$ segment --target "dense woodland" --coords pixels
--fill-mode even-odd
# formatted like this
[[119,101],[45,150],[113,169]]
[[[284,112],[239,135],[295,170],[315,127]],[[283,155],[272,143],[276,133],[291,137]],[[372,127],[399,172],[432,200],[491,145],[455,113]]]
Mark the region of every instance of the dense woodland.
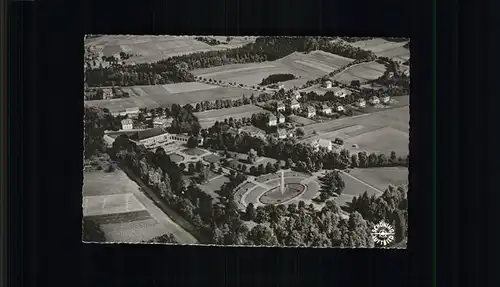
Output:
[[240,63],[250,63],[276,60],[295,52],[309,52],[315,50],[319,50],[358,60],[376,60],[375,54],[343,43],[333,43],[326,39],[318,37],[258,37],[254,43],[250,43],[238,48],[226,50],[202,52],[173,57],[153,63],[130,65],[117,65],[104,68],[91,69],[87,68],[85,72],[86,79],[89,86],[116,86],[151,85],[194,81],[194,76],[188,71],[196,69]]

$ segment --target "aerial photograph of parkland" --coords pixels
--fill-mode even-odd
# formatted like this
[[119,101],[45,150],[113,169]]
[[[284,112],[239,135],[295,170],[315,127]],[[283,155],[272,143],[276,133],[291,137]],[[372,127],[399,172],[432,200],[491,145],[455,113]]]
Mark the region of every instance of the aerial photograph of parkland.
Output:
[[236,36],[100,35],[84,35],[84,94],[82,190],[82,241],[86,243],[127,243],[234,246],[242,247],[406,248],[408,229],[409,152],[410,38],[396,37]]

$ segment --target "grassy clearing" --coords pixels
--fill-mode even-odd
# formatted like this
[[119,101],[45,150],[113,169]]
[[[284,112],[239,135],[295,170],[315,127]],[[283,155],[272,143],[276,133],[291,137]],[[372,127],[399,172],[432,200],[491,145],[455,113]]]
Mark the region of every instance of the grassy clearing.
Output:
[[381,190],[385,190],[390,185],[396,186],[405,185],[409,183],[408,179],[409,173],[408,168],[404,167],[384,167],[380,168],[353,169],[349,172],[353,176],[371,185],[376,187]]
[[341,176],[345,183],[345,188],[342,193],[346,195],[343,197],[353,196],[357,196],[363,194],[366,190],[369,196],[373,195],[377,195],[381,193],[369,186],[358,181],[347,175],[343,174],[341,174]]
[[385,66],[376,62],[368,62],[355,65],[338,74],[331,78],[332,79],[348,85],[354,80],[359,80],[361,84],[371,80],[376,79],[383,75],[386,70]]
[[224,176],[220,176],[222,177],[217,177],[206,183],[202,185],[199,185],[200,189],[201,189],[208,194],[215,200],[218,200],[219,196],[216,192],[216,191],[220,190],[222,185],[225,183],[230,181],[228,177]]
[[308,125],[315,124],[318,123],[313,120],[303,117],[295,115],[292,115],[288,117],[294,122],[301,125]]
[[183,153],[193,156],[199,156],[206,153],[206,151],[198,148],[190,148],[182,150]]
[[184,157],[178,154],[174,153],[169,155],[171,161],[176,163],[180,162],[184,160]]
[[206,111],[202,112],[194,113],[194,114],[198,119],[202,128],[208,128],[213,126],[217,120],[220,122],[230,118],[236,119],[240,119],[244,117],[251,117],[254,113],[264,112],[263,108],[253,105],[244,105],[242,106],[222,109]]
[[86,196],[83,200],[84,216],[93,216],[111,214],[131,212],[142,210],[146,208],[139,202],[138,202],[134,195],[130,193],[126,194],[115,194],[111,195],[91,196]]
[[203,159],[204,160],[211,163],[219,163],[220,159],[222,159],[222,157],[216,154],[209,154],[211,155],[204,156]]

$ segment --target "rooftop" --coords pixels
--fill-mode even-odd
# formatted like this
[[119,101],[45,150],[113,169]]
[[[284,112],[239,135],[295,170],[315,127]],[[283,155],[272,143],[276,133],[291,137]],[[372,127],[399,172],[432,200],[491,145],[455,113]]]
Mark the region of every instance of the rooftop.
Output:
[[146,139],[160,135],[167,133],[166,131],[159,127],[155,128],[154,128],[141,131],[135,133],[131,138],[135,140],[142,140]]

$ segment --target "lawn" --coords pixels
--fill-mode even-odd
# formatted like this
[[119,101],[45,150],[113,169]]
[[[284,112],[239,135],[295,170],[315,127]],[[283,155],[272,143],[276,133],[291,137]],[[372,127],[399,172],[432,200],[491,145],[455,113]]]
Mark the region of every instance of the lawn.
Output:
[[112,99],[101,100],[85,101],[84,104],[89,106],[93,106],[110,110],[110,112],[115,112],[123,110],[130,108],[143,108],[154,109],[160,106],[156,101],[150,98],[146,97],[132,97],[128,98]]
[[133,181],[128,178],[126,174],[121,171],[116,171],[111,173],[107,173],[100,171],[96,171],[94,172],[85,172],[83,178],[83,196],[92,196],[107,195],[132,193],[139,190],[139,186]]
[[407,42],[406,41],[402,42],[393,42],[380,38],[376,38],[368,40],[352,43],[353,46],[357,47],[374,52],[378,57],[398,58],[407,60],[410,56],[410,50],[403,47]]
[[350,84],[354,80],[359,80],[361,84],[371,80],[376,79],[383,75],[386,70],[385,65],[378,63],[374,61],[372,62],[367,62],[355,65],[352,66],[342,72],[337,74],[330,79],[338,81],[344,84]]
[[345,183],[345,187],[342,193],[346,195],[347,196],[357,196],[362,195],[366,190],[369,196],[374,195],[378,195],[382,194],[373,188],[361,182],[356,180],[349,176],[341,172],[341,176]]
[[180,162],[184,160],[184,157],[178,154],[174,153],[169,155],[171,161],[175,163],[176,163]]
[[203,157],[203,161],[204,160],[211,163],[219,163],[220,159],[222,159],[222,157],[216,154],[210,154],[208,155]]
[[[258,85],[262,80],[272,74],[285,73],[289,73],[294,75],[299,78],[298,80],[301,84],[305,81],[317,78],[329,73],[340,67],[344,66],[353,61],[353,59],[351,59],[320,51],[314,51],[308,54],[297,52],[293,53],[275,61],[268,61],[260,63],[236,64],[226,65],[222,66],[196,70],[192,71],[194,75],[226,82],[234,82],[238,84],[244,84],[250,86]],[[292,85],[297,85],[297,82]]]
[[202,185],[199,185],[200,189],[201,189],[208,194],[215,200],[218,200],[219,195],[215,192],[220,190],[222,185],[225,183],[230,181],[228,177],[224,176],[217,177],[217,175],[215,178],[208,182]]
[[382,168],[372,168],[354,169],[350,171],[351,175],[371,185],[376,187],[381,190],[385,190],[390,185],[397,186],[404,185],[408,184],[408,179],[409,173],[408,168],[404,167],[384,167]]
[[84,172],[83,198],[83,202],[82,206],[84,215],[89,219],[96,221],[105,235],[107,242],[142,242],[167,233],[171,233],[183,243],[196,243],[197,241],[192,235],[188,233],[177,224],[169,217],[150,199],[143,193],[137,184],[133,181],[121,170],[110,173],[100,172]]
[[138,211],[146,208],[137,200],[133,194],[128,193],[126,194],[100,195],[98,196],[88,196],[84,197],[83,202],[83,212],[84,216],[93,216],[109,214],[124,213]]
[[314,120],[303,117],[296,115],[291,115],[290,114],[289,119],[298,124],[305,125],[317,124],[316,123]]
[[182,150],[182,152],[188,155],[195,156],[199,156],[204,154],[208,151],[203,150],[199,148],[190,148]]
[[[399,154],[404,155],[408,154],[409,148],[409,107],[405,106],[398,108],[391,108],[370,114],[366,114],[356,117],[349,117],[306,126],[304,128],[306,136],[301,142],[310,142],[316,138],[324,138],[333,139],[336,137],[343,138],[345,142],[344,146],[352,153],[364,150],[368,152],[380,152],[388,155],[392,150]],[[360,148],[353,148],[352,144],[357,144]],[[313,131],[317,132],[316,136],[311,135]],[[401,96],[401,100],[405,99]]]

